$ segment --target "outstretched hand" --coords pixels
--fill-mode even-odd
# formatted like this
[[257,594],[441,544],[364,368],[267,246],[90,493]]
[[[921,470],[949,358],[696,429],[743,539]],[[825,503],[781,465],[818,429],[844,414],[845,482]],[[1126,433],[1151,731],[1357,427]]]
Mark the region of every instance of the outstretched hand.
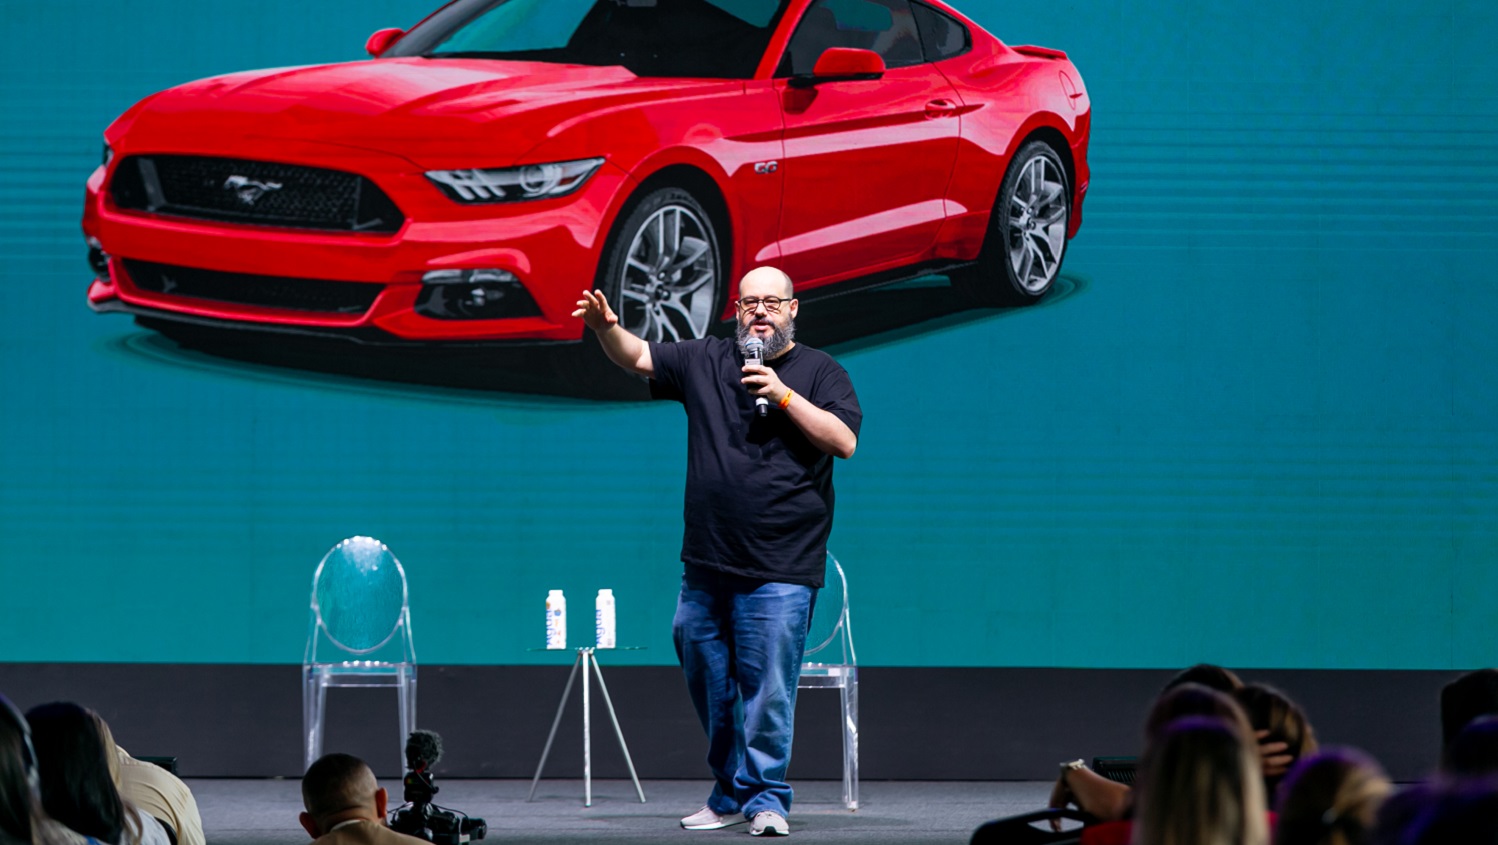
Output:
[[602,291],[596,290],[584,290],[571,316],[582,318],[587,326],[595,333],[603,352],[614,364],[638,375],[653,379],[654,369],[649,343],[622,327],[620,331],[612,331],[614,327],[620,325],[619,316],[611,309]]
[[591,291],[583,290],[583,298],[577,301],[577,308],[571,315],[575,317],[581,317],[587,326],[596,333],[601,333],[610,327],[618,324],[618,316],[609,305],[601,291],[595,290]]

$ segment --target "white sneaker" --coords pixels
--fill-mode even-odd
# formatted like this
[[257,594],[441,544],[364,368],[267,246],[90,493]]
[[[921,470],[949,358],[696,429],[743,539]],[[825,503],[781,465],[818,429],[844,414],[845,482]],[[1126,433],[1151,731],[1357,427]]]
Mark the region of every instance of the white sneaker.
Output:
[[703,806],[699,811],[681,819],[680,823],[683,828],[689,830],[716,830],[748,821],[741,813],[726,815],[720,815],[707,806]]
[[762,811],[755,814],[750,823],[750,834],[756,836],[786,836],[790,834],[787,821],[781,814],[773,811]]

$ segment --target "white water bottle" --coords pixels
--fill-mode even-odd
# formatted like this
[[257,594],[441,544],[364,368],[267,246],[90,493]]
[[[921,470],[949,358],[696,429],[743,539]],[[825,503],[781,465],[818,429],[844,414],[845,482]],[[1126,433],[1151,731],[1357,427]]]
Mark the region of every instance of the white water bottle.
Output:
[[611,589],[599,589],[595,604],[595,619],[596,647],[602,649],[611,649],[616,647],[616,629],[615,600]]
[[546,601],[546,649],[551,650],[566,649],[566,601],[562,590],[554,589],[549,591]]

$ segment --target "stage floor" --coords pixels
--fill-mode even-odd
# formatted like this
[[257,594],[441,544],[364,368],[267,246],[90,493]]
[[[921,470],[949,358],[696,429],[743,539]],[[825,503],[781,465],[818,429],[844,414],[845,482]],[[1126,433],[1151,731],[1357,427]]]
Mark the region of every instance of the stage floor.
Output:
[[[526,802],[529,780],[441,780],[437,803],[488,820],[488,841],[514,843],[636,843],[738,841],[748,833],[746,824],[715,831],[683,831],[677,820],[701,807],[710,785],[705,781],[644,781],[646,804],[640,804],[629,780],[593,781],[593,807],[584,808],[582,780],[542,780],[534,802]],[[878,843],[966,843],[973,829],[987,820],[1044,806],[1050,782],[985,782],[867,781],[861,784],[861,809],[851,813],[841,806],[839,781],[793,781],[797,798],[789,821],[796,841]],[[209,845],[298,845],[309,840],[296,821],[301,806],[298,780],[192,779],[188,782],[198,800]],[[400,782],[381,781],[395,799],[401,794]]]

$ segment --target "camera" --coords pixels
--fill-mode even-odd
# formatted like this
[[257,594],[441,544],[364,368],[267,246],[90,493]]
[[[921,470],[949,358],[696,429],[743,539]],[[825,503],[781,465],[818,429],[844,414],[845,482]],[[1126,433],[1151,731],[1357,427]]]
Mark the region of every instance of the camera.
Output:
[[389,827],[397,832],[420,838],[438,845],[460,845],[485,838],[488,824],[481,818],[470,818],[466,814],[438,806],[432,802],[439,789],[429,768],[441,759],[442,740],[435,732],[418,730],[409,735],[405,750],[408,771],[403,780],[405,803],[391,813]]

